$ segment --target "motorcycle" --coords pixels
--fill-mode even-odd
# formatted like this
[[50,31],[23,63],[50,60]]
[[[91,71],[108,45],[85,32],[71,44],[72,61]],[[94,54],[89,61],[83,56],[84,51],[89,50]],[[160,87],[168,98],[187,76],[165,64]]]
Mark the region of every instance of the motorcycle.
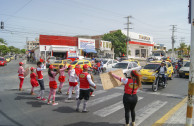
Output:
[[155,93],[157,91],[159,87],[161,87],[166,88],[167,86],[167,85],[163,80],[163,75],[158,73],[156,73],[155,76],[155,80],[153,84],[152,85],[152,89]]

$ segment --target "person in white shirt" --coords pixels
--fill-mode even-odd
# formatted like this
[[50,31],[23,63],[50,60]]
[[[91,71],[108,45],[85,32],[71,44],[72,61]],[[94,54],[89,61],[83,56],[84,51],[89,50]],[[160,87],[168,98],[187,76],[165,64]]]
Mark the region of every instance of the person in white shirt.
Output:
[[160,68],[159,66],[155,71],[159,71],[157,72],[163,76],[163,79],[164,83],[167,83],[167,78],[165,74],[167,73],[167,69],[165,65],[165,62],[161,62]]

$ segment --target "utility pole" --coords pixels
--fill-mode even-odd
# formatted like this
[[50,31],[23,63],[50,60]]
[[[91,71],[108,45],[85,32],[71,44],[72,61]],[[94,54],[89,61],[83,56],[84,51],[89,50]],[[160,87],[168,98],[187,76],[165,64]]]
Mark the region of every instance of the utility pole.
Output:
[[171,36],[172,42],[172,57],[176,56],[174,54],[174,48],[175,40],[174,33],[176,29],[176,26],[178,25],[171,25],[172,27],[172,38]]
[[126,47],[127,45],[127,51],[126,56],[127,54],[127,60],[128,58],[128,45],[130,40],[129,33],[129,29],[133,29],[128,26],[131,24],[132,24],[129,19],[133,17],[131,16],[128,16],[124,18],[127,18],[127,24],[126,22],[127,28],[124,29],[127,29],[127,42]]
[[194,95],[194,2],[193,0],[189,0],[189,23],[191,23],[191,44],[190,49],[191,47],[190,52],[190,68],[189,77],[188,92],[188,98],[187,107],[186,122],[186,126],[192,126],[192,117],[193,111]]

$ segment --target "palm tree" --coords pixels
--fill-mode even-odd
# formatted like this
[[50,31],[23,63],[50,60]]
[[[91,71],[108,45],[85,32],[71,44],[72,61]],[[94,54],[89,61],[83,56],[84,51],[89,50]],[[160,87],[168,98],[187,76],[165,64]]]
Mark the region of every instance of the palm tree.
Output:
[[188,46],[183,42],[181,42],[179,48],[179,49],[181,52],[181,56],[183,56],[183,50]]
[[188,56],[190,57],[190,44],[187,48],[188,52]]

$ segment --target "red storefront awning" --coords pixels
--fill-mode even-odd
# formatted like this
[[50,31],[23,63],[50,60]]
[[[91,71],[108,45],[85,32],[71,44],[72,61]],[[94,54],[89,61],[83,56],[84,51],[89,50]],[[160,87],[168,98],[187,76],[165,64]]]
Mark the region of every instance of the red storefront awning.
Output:
[[141,42],[131,41],[129,41],[129,44],[134,44],[147,46],[154,46],[154,44],[145,43]]

